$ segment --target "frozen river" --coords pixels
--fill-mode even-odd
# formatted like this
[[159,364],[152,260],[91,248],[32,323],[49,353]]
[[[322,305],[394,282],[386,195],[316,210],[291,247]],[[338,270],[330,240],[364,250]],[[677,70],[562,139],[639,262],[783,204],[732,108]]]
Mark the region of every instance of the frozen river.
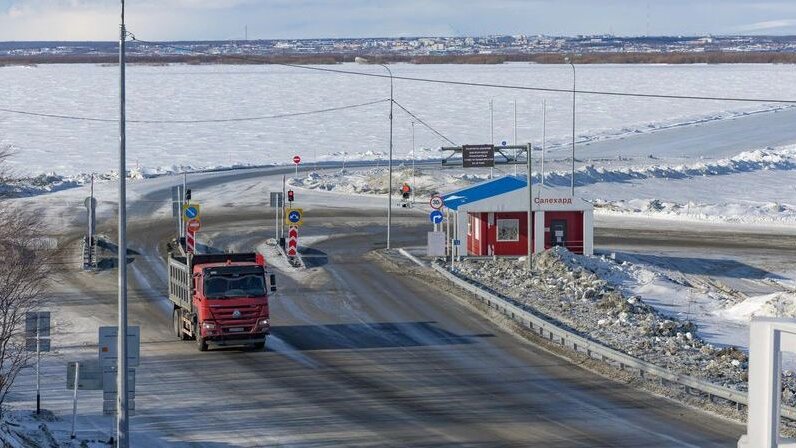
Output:
[[[129,123],[128,128],[129,165],[152,169],[186,166],[205,167],[243,163],[288,163],[295,153],[305,160],[380,158],[387,150],[389,104],[385,101],[368,106],[320,114],[223,123]],[[273,66],[131,66],[128,70],[128,120],[202,120],[268,116],[330,108],[387,99],[389,92],[388,80]],[[547,135],[551,144],[567,142],[571,131],[571,94],[433,84],[395,80],[395,100],[457,144],[488,142],[492,138],[489,101],[494,103],[494,141],[514,141],[514,101],[517,105],[517,140],[541,141],[541,102],[547,100]],[[737,96],[796,99],[796,68],[788,65],[590,65],[577,67],[578,89],[689,95]],[[55,172],[68,175],[89,172],[108,172],[114,169],[118,137],[116,123],[43,118],[0,112],[0,145],[8,145],[16,152],[12,160],[17,173]],[[114,120],[117,116],[118,70],[112,65],[43,65],[36,67],[0,67],[0,108]],[[626,136],[687,122],[709,122],[780,107],[774,104],[615,97],[582,95],[577,98],[577,134],[580,139]],[[796,111],[789,110],[726,121],[720,134],[702,126],[661,133],[657,157],[676,159],[729,157],[744,149],[796,141],[796,129],[789,125]],[[516,63],[501,65],[421,65],[397,64],[391,67],[396,76],[402,76],[565,89],[571,88],[572,72],[569,66]],[[583,159],[643,158],[651,154],[628,139],[584,146]],[[395,108],[395,156],[410,158],[412,143],[412,117]],[[417,147],[436,148],[447,143],[419,124],[414,125]],[[338,68],[383,74],[381,67],[348,64]],[[418,157],[438,157],[438,152],[418,152]]]

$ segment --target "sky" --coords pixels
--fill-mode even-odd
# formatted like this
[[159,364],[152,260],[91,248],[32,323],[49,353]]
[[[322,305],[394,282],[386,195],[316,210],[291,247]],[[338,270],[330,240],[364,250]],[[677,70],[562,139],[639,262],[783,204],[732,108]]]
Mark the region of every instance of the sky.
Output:
[[[249,39],[279,39],[329,37],[478,36],[494,34],[544,34],[549,35],[612,34],[626,36],[655,35],[759,34],[796,34],[796,0],[447,0],[127,0],[127,26],[138,38],[146,40],[214,40],[243,39],[247,30]],[[0,41],[29,40],[117,40],[120,0],[0,0]]]

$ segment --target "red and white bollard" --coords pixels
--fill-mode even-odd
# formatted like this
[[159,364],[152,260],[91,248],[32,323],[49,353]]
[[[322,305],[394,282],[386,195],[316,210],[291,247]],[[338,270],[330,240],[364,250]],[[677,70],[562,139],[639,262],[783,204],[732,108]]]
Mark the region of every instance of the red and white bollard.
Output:
[[288,234],[287,253],[288,257],[297,257],[298,233],[298,226],[290,226]]

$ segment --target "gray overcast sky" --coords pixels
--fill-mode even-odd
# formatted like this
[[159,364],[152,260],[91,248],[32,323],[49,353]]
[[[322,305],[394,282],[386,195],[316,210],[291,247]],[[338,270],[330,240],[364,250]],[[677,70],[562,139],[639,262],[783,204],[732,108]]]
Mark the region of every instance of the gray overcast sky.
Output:
[[[619,35],[670,35],[737,34],[796,34],[796,0],[656,0],[391,0],[127,0],[127,27],[141,39],[168,40],[241,39],[247,25],[250,38],[285,38],[521,34],[540,34],[563,35],[611,33]],[[119,0],[0,0],[0,40],[114,40],[117,36]]]

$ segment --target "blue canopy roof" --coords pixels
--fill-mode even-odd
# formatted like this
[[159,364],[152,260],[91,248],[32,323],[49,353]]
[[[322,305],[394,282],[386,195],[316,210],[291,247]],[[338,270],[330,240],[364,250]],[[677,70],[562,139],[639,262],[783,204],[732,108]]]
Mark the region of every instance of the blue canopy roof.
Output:
[[456,191],[443,195],[444,205],[453,210],[457,210],[460,206],[527,187],[526,178],[508,175],[503,177],[490,180]]

